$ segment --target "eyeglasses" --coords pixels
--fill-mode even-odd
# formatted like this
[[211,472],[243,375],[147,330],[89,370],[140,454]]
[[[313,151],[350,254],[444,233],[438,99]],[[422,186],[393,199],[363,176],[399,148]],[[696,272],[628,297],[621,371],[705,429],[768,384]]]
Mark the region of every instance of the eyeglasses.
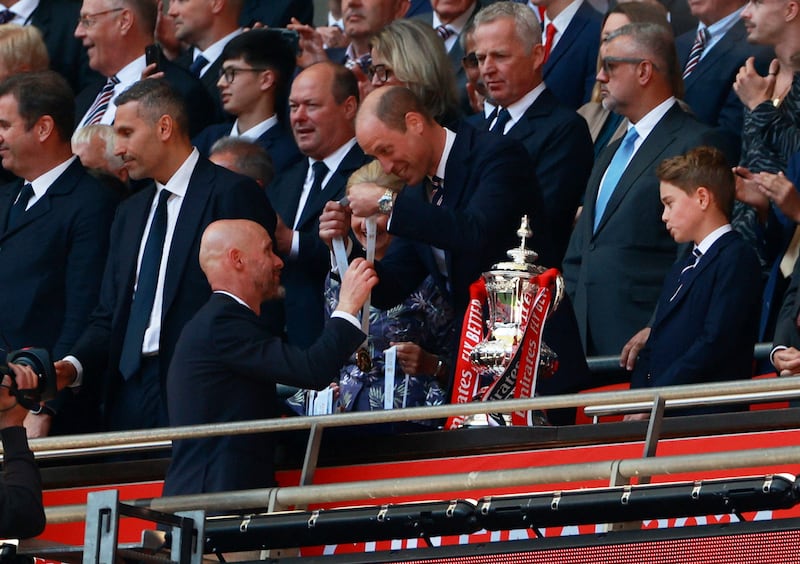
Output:
[[605,73],[611,75],[620,64],[632,64],[637,65],[647,61],[657,70],[656,66],[653,62],[643,58],[613,57],[606,57],[601,60],[601,67]]
[[229,67],[225,68],[220,68],[219,73],[220,78],[224,77],[226,82],[230,84],[234,82],[236,74],[242,72],[262,72],[269,69],[261,68],[248,68],[250,69],[242,68]]
[[387,82],[391,76],[392,72],[385,64],[379,64],[370,66],[367,71],[370,81],[374,81],[376,77],[379,84],[383,84]]
[[462,57],[462,65],[467,69],[473,69],[478,68],[479,62],[476,53],[473,51]]
[[85,14],[81,16],[78,21],[78,25],[83,27],[87,29],[93,27],[97,22],[97,18],[104,15],[124,10],[124,8],[116,8],[89,14]]

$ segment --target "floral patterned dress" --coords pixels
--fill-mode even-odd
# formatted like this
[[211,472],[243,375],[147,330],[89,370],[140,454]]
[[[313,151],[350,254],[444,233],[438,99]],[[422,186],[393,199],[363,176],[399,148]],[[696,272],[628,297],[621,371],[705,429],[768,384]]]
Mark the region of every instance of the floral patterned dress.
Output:
[[[384,376],[384,350],[388,349],[391,342],[405,341],[417,343],[426,351],[448,359],[452,357],[456,346],[457,336],[452,308],[434,282],[433,278],[428,277],[415,292],[399,305],[386,311],[371,307],[368,347],[373,366],[366,372],[360,370],[353,359],[340,370],[339,381],[339,395],[335,412],[384,410],[385,381]],[[396,364],[393,408],[441,405],[447,401],[446,392],[433,375],[406,376]],[[339,281],[329,277],[326,286],[326,302],[330,314],[338,302]],[[301,390],[286,401],[290,408],[300,414],[305,414],[305,392]]]

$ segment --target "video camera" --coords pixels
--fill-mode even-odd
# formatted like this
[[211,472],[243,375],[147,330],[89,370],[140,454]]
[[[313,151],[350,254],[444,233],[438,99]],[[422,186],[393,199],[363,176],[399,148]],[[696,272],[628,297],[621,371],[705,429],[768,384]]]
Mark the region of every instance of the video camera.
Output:
[[16,385],[15,375],[12,369],[6,364],[0,364],[0,375],[9,375],[12,381],[9,392],[16,397],[19,404],[29,410],[36,410],[40,402],[54,398],[56,393],[56,375],[54,366],[46,349],[30,347],[9,352],[6,359],[7,363],[11,363],[28,366],[38,375],[38,387],[31,389],[19,389]]

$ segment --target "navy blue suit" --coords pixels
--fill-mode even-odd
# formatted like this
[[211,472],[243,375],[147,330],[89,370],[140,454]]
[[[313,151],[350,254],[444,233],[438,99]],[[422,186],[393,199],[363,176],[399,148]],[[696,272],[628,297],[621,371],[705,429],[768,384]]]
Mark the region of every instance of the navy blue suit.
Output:
[[[251,310],[224,294],[215,293],[186,325],[177,344],[167,380],[170,426],[255,420],[276,417],[276,382],[307,388],[320,389],[338,379],[338,370],[363,341],[366,335],[344,319],[330,319],[318,341],[306,351],[282,344]],[[274,485],[273,458],[273,436],[269,434],[249,434],[199,439],[177,440],[173,442],[172,459],[165,481],[163,493],[167,496],[269,487]]]
[[[427,275],[431,274],[455,306],[457,320],[463,315],[468,299],[469,286],[494,264],[507,259],[506,250],[520,245],[515,233],[522,215],[527,212],[534,236],[530,246],[541,253],[540,264],[549,265],[553,253],[544,223],[542,200],[538,185],[528,173],[532,166],[521,143],[461,124],[446,165],[443,204],[437,207],[429,202],[424,185],[406,186],[396,198],[389,231],[398,236],[389,247],[386,255],[376,266],[380,280],[373,292],[373,304],[382,309],[393,307],[413,292]],[[540,381],[539,392],[553,394],[588,387],[585,382],[588,374],[571,305],[567,299],[545,326],[544,339],[563,360],[557,377]],[[446,280],[436,266],[431,246],[444,249],[448,275]]]
[[546,266],[560,267],[571,234],[576,212],[585,191],[594,160],[592,141],[585,121],[575,112],[561,104],[554,94],[546,88],[520,119],[505,135],[523,143],[533,162],[536,178],[541,188],[551,241],[556,255],[556,261]]
[[[284,301],[288,343],[306,348],[316,340],[323,328],[325,320],[324,281],[330,269],[330,255],[328,247],[319,239],[319,218],[326,203],[344,197],[346,184],[350,174],[371,160],[356,143],[349,151],[320,193],[307,199],[296,229],[300,232],[298,257],[283,257],[285,265],[282,274],[282,282],[286,290]],[[304,158],[268,186],[267,194],[275,210],[287,226],[293,226],[308,167],[308,159]]]
[[677,246],[664,227],[661,217],[663,211],[655,168],[661,161],[701,145],[721,146],[718,134],[683,111],[676,104],[671,107],[643,142],[629,163],[609,200],[596,232],[594,232],[595,209],[600,182],[622,140],[615,141],[599,155],[591,174],[584,201],[584,208],[571,237],[563,265],[568,294],[572,298],[582,338],[588,355],[618,355],[627,341],[647,324],[651,318],[666,274],[677,257]]
[[78,92],[99,78],[98,74],[89,67],[87,51],[83,46],[81,40],[76,38],[74,34],[78,22],[81,3],[70,0],[39,0],[39,4],[25,23],[36,26],[41,32],[50,58],[50,68],[66,78],[74,92]]
[[[744,22],[739,20],[704,56],[684,82],[684,100],[690,107],[695,116],[702,122],[721,130],[731,147],[727,150],[737,157],[733,162],[738,162],[743,123],[743,106],[732,87],[739,70],[749,56],[755,56],[759,74],[765,74],[774,55],[770,48],[748,44]],[[695,40],[696,31],[690,31],[676,38],[676,47],[681,70],[685,67],[692,46]]]
[[795,264],[791,277],[789,285],[783,297],[783,300],[778,315],[773,342],[775,346],[781,345],[800,349],[800,331],[798,328],[797,320],[800,313],[800,299],[798,299],[798,292],[800,292],[800,259]]
[[[299,151],[292,135],[279,123],[269,129],[255,140],[271,157],[276,176],[282,173],[302,159],[302,155]],[[216,141],[230,134],[232,125],[228,123],[210,125],[193,138],[193,143],[203,156],[209,157],[211,148]]]
[[679,285],[678,279],[680,271],[695,259],[689,252],[689,258],[677,262],[665,279],[649,339],[636,364],[631,383],[632,388],[699,383],[751,378],[752,374],[753,347],[756,341],[757,323],[760,307],[760,272],[758,259],[752,248],[734,231],[722,236],[701,256],[696,265],[688,274],[674,299],[670,300]]
[[[255,182],[200,158],[191,176],[169,249],[169,264],[164,281],[160,345],[157,360],[163,384],[175,345],[183,327],[208,299],[211,290],[199,264],[198,257],[201,236],[207,225],[218,219],[251,219],[262,225],[273,235],[276,221],[275,215],[262,191]],[[115,409],[113,397],[122,386],[119,364],[133,294],[139,250],[152,201],[155,195],[155,187],[152,183],[125,200],[119,207],[111,229],[110,248],[101,287],[99,302],[91,316],[89,325],[71,351],[84,367],[84,392],[106,402],[106,416]]]
[[[197,79],[184,69],[166,59],[162,59],[160,67],[164,74],[164,78],[170,85],[184,100],[189,120],[190,134],[195,135],[207,126],[218,121],[217,117],[218,113],[215,108],[213,102]],[[107,79],[102,77],[97,81],[93,83],[78,94],[75,101],[76,107],[76,119],[81,120],[92,105]],[[76,121],[77,126],[81,125],[80,121]]]
[[548,87],[556,96],[561,103],[576,110],[590,99],[597,72],[597,58],[599,47],[599,40],[602,21],[602,15],[584,0],[549,56],[543,68],[543,78]]

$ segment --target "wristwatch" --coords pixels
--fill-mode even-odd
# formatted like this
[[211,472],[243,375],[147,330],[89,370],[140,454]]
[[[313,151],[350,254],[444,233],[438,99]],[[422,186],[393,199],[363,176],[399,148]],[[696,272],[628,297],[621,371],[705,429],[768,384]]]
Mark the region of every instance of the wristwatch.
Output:
[[391,189],[387,189],[383,195],[379,199],[377,203],[379,212],[383,214],[390,214],[393,209],[395,194]]

